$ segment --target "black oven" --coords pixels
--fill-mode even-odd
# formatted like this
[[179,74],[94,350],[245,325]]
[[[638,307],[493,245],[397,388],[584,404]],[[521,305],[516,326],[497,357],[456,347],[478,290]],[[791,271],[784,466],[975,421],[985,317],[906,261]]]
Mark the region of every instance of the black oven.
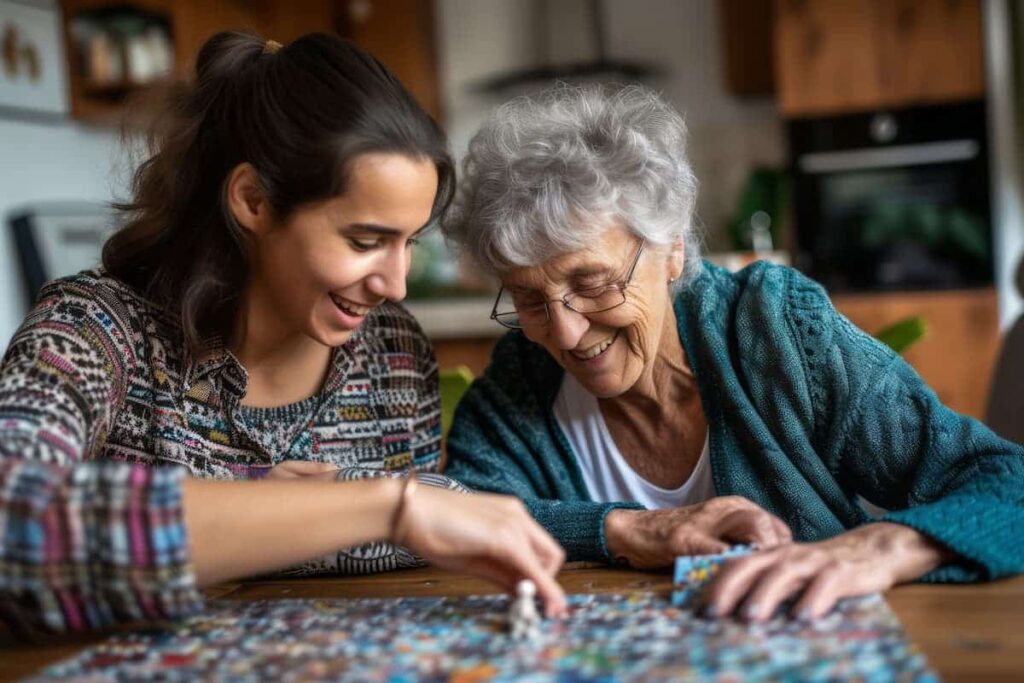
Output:
[[796,119],[788,122],[796,236],[795,264],[833,291],[866,291],[976,287],[992,284],[992,253],[985,107],[983,100],[822,118]]

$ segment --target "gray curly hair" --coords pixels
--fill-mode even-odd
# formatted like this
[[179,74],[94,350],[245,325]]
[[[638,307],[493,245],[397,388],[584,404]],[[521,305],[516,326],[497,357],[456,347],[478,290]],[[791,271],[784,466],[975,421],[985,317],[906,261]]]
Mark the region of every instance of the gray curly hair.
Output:
[[539,265],[555,255],[585,248],[614,223],[621,223],[649,243],[667,245],[683,241],[686,263],[677,287],[691,281],[701,271],[700,244],[693,222],[698,183],[686,157],[686,127],[680,115],[653,91],[636,85],[613,90],[596,85],[580,86],[558,85],[534,97],[518,97],[497,109],[470,142],[455,203],[441,229],[450,243],[469,252],[486,271],[494,273],[513,267]]

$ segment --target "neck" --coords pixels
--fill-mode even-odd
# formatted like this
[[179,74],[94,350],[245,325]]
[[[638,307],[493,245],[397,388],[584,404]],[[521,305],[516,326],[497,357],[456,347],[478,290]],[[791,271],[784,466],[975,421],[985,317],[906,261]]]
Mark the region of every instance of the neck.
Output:
[[242,404],[254,406],[270,406],[285,405],[308,397],[319,391],[330,362],[331,349],[310,338],[300,330],[291,326],[277,314],[272,300],[258,283],[251,283],[242,298],[241,310],[232,340],[231,350],[249,375],[247,392]]

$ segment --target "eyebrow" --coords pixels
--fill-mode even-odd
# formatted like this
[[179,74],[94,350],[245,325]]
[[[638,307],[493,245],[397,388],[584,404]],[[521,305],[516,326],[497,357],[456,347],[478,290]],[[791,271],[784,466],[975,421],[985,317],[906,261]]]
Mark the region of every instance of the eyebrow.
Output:
[[[393,227],[370,223],[354,223],[348,225],[344,228],[346,232],[351,232],[368,233],[388,237],[398,237],[402,235],[402,231]],[[428,223],[420,228],[410,237],[417,237],[432,225]]]

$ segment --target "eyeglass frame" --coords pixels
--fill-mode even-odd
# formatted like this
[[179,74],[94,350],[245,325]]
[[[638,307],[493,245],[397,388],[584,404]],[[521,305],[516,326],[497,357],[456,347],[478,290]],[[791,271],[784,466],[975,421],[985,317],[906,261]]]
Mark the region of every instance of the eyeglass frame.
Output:
[[[543,325],[550,323],[551,317],[549,303],[560,302],[571,311],[585,316],[609,311],[619,307],[627,302],[626,291],[630,284],[646,244],[646,239],[642,239],[640,245],[629,269],[624,279],[607,285],[605,289],[610,288],[617,288],[621,293],[623,298],[621,302],[611,307],[599,310],[584,312],[575,309],[566,299],[574,294],[578,290],[572,290],[560,297],[537,303],[543,303],[546,315]],[[510,325],[498,318],[499,314],[497,308],[504,290],[503,285],[499,290],[490,314],[490,319],[509,329],[524,329],[523,325]]]

